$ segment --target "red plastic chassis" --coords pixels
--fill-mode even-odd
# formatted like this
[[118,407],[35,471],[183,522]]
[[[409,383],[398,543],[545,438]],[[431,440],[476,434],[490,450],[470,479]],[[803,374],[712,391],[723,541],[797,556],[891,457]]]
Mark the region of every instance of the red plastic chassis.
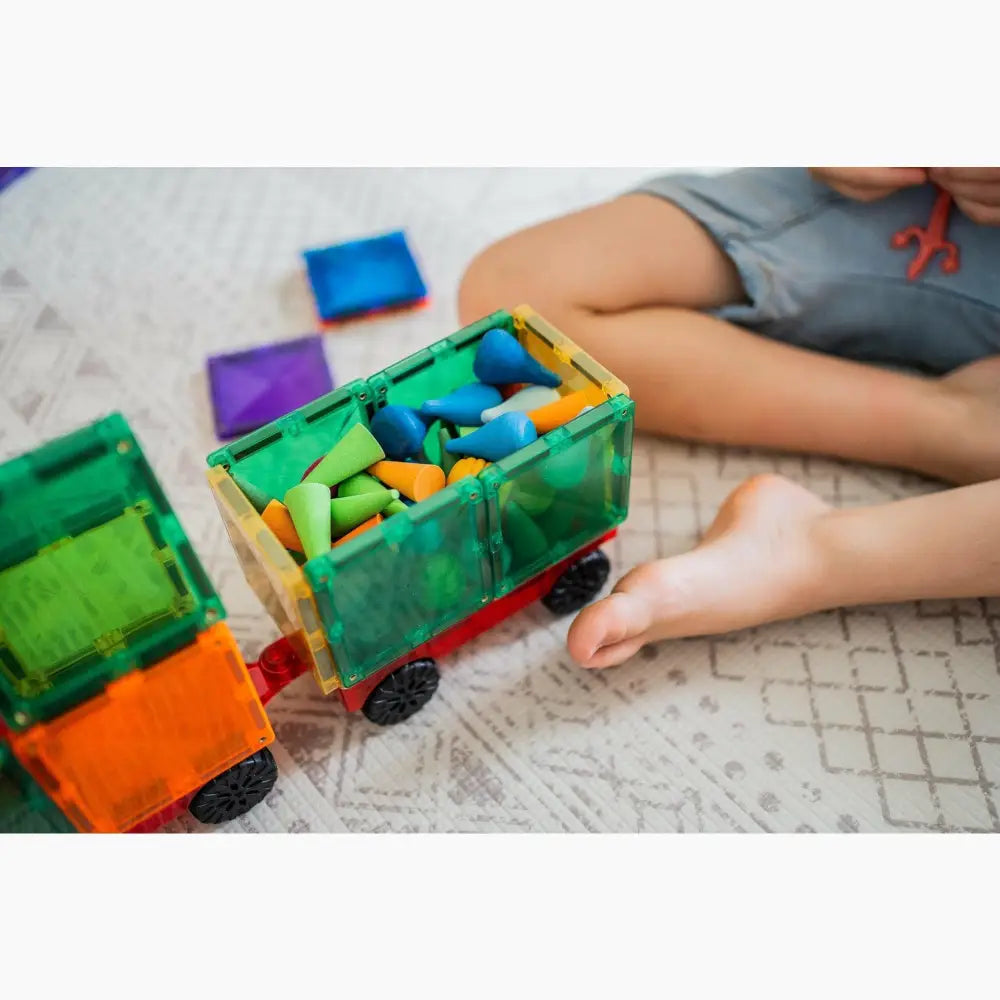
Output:
[[[342,701],[348,711],[359,711],[375,687],[385,678],[407,662],[425,657],[439,660],[547,594],[565,570],[583,556],[605,544],[617,534],[617,529],[613,529],[530,580],[509,594],[492,602],[481,610],[425,643],[411,650],[358,684],[338,690]],[[307,664],[297,656],[290,642],[283,637],[264,649],[258,661],[248,665],[248,669],[263,704],[267,703],[286,686],[309,669]],[[154,832],[166,823],[184,813],[196,793],[192,792],[129,830],[130,833]]]

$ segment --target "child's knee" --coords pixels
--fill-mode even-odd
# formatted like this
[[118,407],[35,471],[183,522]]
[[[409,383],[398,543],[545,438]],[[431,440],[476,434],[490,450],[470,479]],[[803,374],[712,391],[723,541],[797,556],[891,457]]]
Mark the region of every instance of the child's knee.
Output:
[[469,264],[461,280],[458,296],[459,320],[464,324],[470,323],[499,309],[510,309],[524,302],[535,305],[536,291],[532,273],[539,270],[528,243],[518,233],[496,242],[479,253]]
[[580,300],[579,282],[575,276],[573,245],[567,245],[562,229],[563,220],[557,219],[515,233],[498,241],[479,253],[468,266],[460,284],[458,300],[459,316],[464,325],[499,309],[510,309],[522,304],[529,304],[557,326],[568,321],[587,306]]
[[499,308],[510,307],[513,303],[498,304],[503,298],[500,277],[496,262],[496,244],[480,252],[468,265],[461,279],[458,292],[458,308],[460,323],[467,325]]

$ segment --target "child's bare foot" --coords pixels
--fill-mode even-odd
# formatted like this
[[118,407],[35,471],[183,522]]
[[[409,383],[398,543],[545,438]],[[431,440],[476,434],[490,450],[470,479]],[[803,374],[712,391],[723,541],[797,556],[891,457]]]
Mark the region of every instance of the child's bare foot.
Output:
[[813,528],[831,508],[812,493],[782,477],[762,474],[745,482],[728,497],[701,543],[692,552],[639,566],[622,578],[611,596],[583,610],[571,626],[567,645],[572,656],[584,667],[599,668],[620,664],[649,642],[667,638],[721,633],[783,618],[793,617],[822,608],[824,565]]

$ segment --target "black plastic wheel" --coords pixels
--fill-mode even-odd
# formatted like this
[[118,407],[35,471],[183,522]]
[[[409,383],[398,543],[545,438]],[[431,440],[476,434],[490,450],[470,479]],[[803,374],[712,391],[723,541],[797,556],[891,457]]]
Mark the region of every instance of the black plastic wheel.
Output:
[[561,575],[547,595],[541,599],[545,607],[556,614],[563,615],[579,611],[598,594],[606,582],[610,573],[610,563],[606,555],[599,549],[589,553],[574,563]]
[[189,812],[200,822],[213,825],[223,823],[246,813],[266,797],[275,784],[278,772],[276,763],[269,749],[263,748],[225,771],[202,787],[189,804]]
[[426,704],[436,692],[439,681],[439,673],[434,659],[424,658],[407,663],[382,680],[372,691],[363,706],[362,711],[369,720],[379,725],[393,725],[410,717]]

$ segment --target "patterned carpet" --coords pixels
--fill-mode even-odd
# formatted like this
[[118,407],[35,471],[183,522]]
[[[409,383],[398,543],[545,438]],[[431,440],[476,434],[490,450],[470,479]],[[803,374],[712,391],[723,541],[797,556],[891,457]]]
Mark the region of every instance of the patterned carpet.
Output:
[[[386,731],[346,712],[304,676],[271,703],[280,780],[267,802],[223,830],[292,831],[867,831],[1000,829],[1000,601],[969,600],[838,611],[713,639],[665,643],[617,671],[583,672],[569,662],[563,643],[567,626],[535,605],[450,658],[437,697],[410,722]],[[430,309],[344,329],[327,337],[328,356],[338,381],[368,374],[457,328],[455,292],[461,269],[477,248],[511,229],[618,191],[646,174],[642,170],[424,170],[39,170],[22,177],[0,196],[0,458],[9,457],[116,408],[127,414],[226,604],[232,629],[250,658],[277,634],[243,579],[203,479],[204,456],[215,446],[203,362],[208,353],[301,335],[312,328],[312,307],[298,255],[303,248],[400,227],[407,229],[433,294]],[[753,472],[778,470],[839,505],[877,502],[930,490],[919,478],[835,462],[639,439],[636,444],[630,517],[610,550],[616,576],[642,559],[688,549],[731,487]],[[192,820],[172,823],[171,830],[204,830]]]

